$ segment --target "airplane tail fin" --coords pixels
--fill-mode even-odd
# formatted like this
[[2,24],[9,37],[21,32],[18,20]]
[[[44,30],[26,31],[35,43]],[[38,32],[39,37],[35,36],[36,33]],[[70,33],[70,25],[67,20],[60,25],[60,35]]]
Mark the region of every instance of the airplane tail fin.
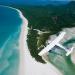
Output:
[[67,50],[66,56],[68,56],[73,52],[74,48],[74,46],[72,46],[72,47],[68,52]]

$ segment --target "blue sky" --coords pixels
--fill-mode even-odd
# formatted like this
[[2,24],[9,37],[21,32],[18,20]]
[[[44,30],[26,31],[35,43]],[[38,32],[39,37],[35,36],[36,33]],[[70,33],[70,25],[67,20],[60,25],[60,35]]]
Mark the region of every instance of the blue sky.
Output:
[[[0,0],[0,4],[6,4],[4,3],[8,4],[6,3],[17,4],[26,4],[24,5],[29,4],[34,5],[41,4],[46,5],[44,4],[49,4],[53,3],[53,2],[57,4],[65,4],[69,2],[70,1],[72,0],[1,0]],[[55,2],[53,1],[57,1]],[[58,1],[59,1],[59,2],[58,3]],[[65,2],[62,2],[63,1]]]

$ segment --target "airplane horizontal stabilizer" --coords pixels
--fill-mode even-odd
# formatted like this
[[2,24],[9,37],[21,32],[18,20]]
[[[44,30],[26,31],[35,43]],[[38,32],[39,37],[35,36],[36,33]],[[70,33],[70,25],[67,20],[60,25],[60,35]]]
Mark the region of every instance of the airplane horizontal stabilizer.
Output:
[[74,48],[73,46],[68,52],[67,50],[66,56],[68,56],[73,52]]

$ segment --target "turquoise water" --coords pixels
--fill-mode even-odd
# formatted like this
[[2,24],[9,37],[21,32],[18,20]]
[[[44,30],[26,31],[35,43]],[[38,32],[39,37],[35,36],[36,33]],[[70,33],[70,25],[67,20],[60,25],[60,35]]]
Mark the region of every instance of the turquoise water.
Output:
[[18,12],[15,10],[7,7],[1,6],[0,7],[0,75],[17,75],[18,71],[19,63],[19,41],[20,31],[20,27],[22,23],[22,20],[19,16],[19,12]]
[[20,27],[21,21],[22,23],[20,16],[19,18],[19,13],[17,11],[10,8],[5,7],[1,6],[0,7],[0,36],[1,34],[0,39],[0,48],[11,33],[12,35],[14,31],[15,33],[15,31],[18,27],[19,25]]
[[[49,53],[49,59],[52,64],[64,75],[75,75],[75,64],[73,64],[73,62],[71,60],[71,55],[67,56],[65,55],[66,53],[64,50],[58,49],[55,51],[60,54],[58,55],[59,54]],[[64,45],[64,46],[68,48],[69,46],[69,48],[72,47],[72,46],[75,42],[75,38],[71,38],[73,39],[68,40],[62,44]]]

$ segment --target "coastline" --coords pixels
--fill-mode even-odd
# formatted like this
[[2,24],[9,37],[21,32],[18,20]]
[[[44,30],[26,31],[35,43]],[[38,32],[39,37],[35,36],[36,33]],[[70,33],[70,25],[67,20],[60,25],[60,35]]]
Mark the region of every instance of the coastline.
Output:
[[20,54],[20,60],[19,71],[19,75],[25,75],[25,57],[24,59],[25,55],[25,47],[24,49],[25,45],[24,47],[25,43],[24,45],[24,39],[26,39],[26,37],[24,37],[28,34],[25,35],[24,33],[27,33],[27,29],[25,32],[25,28],[28,29],[26,27],[28,24],[27,20],[25,19],[21,12],[21,10],[20,12],[17,8],[18,13],[19,11],[20,18],[22,18],[22,22],[23,22],[21,26],[21,31],[20,35],[21,33],[19,42]]

